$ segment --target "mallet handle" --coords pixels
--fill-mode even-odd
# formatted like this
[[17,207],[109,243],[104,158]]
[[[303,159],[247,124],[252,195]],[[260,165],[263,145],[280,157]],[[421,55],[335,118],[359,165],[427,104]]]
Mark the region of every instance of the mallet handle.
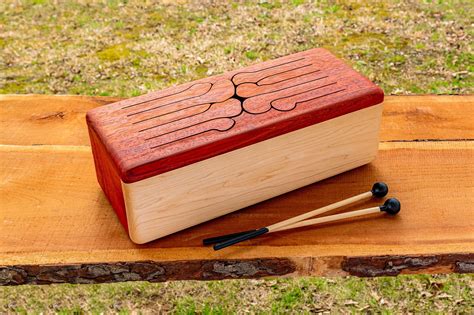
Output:
[[329,205],[300,215],[271,225],[266,228],[271,232],[282,230],[283,227],[294,224],[295,223],[312,217],[321,214],[353,203],[364,199],[369,198],[374,194],[370,191],[349,198]]
[[244,231],[230,234],[218,236],[216,237],[207,238],[203,240],[203,245],[208,245],[220,243],[234,238],[239,236],[247,234],[256,230],[247,230],[249,231]]
[[[379,206],[370,208],[359,210],[343,213],[312,219],[307,220],[294,223],[295,224],[285,226],[279,229],[278,231],[281,231],[296,228],[313,225],[323,223],[331,222],[349,218],[361,216],[371,214],[378,213],[382,212]],[[269,233],[277,231],[273,230],[274,231],[269,231]]]
[[257,230],[256,230],[236,237],[217,244],[213,246],[214,251],[215,250],[219,250],[224,248],[253,238],[263,234],[268,233],[268,229],[266,228],[262,228]]

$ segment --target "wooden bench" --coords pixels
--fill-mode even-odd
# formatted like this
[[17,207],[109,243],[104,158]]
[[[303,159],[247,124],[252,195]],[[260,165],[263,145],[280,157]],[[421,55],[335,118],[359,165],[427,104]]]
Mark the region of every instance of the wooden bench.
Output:
[[[215,279],[294,275],[341,275],[374,276],[422,273],[474,272],[474,96],[394,96],[386,98],[378,158],[373,163],[144,245],[135,245],[128,238],[96,181],[84,116],[86,110],[118,100],[114,98],[76,96],[0,95],[0,284],[9,285],[32,283],[94,283],[137,280],[160,281],[180,279]],[[402,201],[402,211],[399,216],[391,218],[381,215],[285,232],[263,237],[217,252],[200,244],[203,238],[273,223],[368,190],[377,179],[390,184],[390,196],[395,196]],[[363,205],[376,205],[375,201]],[[357,205],[348,209],[362,208]]]

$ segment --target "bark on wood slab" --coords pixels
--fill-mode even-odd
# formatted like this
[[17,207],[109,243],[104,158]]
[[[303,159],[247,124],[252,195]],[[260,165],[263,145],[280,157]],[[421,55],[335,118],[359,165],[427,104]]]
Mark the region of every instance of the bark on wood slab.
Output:
[[[341,275],[374,276],[419,273],[474,272],[474,234],[473,209],[465,206],[474,204],[474,128],[471,122],[474,106],[473,97],[404,96],[387,98],[379,154],[374,163],[284,195],[145,245],[134,245],[129,239],[97,184],[83,116],[87,109],[102,104],[110,99],[67,96],[1,96],[0,101],[1,122],[0,127],[0,246],[0,284],[9,285],[29,283],[84,282],[91,283],[138,280],[161,281],[176,279],[216,279],[292,275]],[[401,199],[403,208],[399,217],[376,216],[273,234],[218,252],[200,245],[202,238],[273,223],[367,190],[376,179],[390,183],[390,195]],[[64,104],[64,115],[53,115],[39,121],[33,117],[57,111],[51,104]],[[346,210],[361,208],[357,205]],[[369,201],[368,206],[377,204]]]
[[160,282],[172,280],[213,280],[287,276],[296,272],[300,275],[326,275],[330,272],[338,273],[340,271],[330,269],[329,261],[336,266],[340,265],[343,271],[350,275],[363,277],[386,276],[424,272],[429,273],[470,273],[474,272],[474,254],[442,254],[425,256],[391,256],[359,257],[332,257],[323,261],[316,263],[321,258],[312,258],[308,257],[301,259],[277,258],[230,260],[205,260],[160,262],[148,261],[105,263],[69,264],[51,265],[17,265],[0,267],[0,285],[72,283],[87,284],[132,281],[141,281]]
[[171,280],[214,280],[238,278],[253,278],[267,276],[280,276],[294,272],[296,267],[291,260],[283,258],[276,258],[272,259],[232,260],[215,260],[160,262],[149,261],[87,264],[61,265],[21,265],[5,267],[0,267],[0,284],[8,285],[29,284],[76,283],[98,283],[128,281],[142,281],[159,282]]

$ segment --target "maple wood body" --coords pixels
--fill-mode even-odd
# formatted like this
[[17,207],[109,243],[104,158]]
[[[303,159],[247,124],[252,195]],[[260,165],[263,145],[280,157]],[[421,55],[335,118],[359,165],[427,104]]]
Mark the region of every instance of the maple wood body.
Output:
[[[313,49],[217,76],[196,81],[91,110],[87,116],[98,181],[134,242],[143,243],[289,191],[369,162],[375,155],[381,116],[381,107],[376,111],[377,115],[366,121],[365,133],[357,135],[363,116],[350,118],[358,112],[382,102],[384,96],[382,90],[324,49]],[[300,167],[279,163],[282,159],[309,165],[298,173],[289,170]],[[263,143],[286,135],[293,135],[273,144]],[[259,174],[254,179],[242,180],[244,173]],[[202,161],[207,161],[208,174],[202,174]],[[335,120],[329,128],[312,127]],[[232,154],[246,148],[248,153],[239,155]],[[299,146],[298,142],[306,142],[310,149]],[[198,205],[196,200],[204,198],[207,203]],[[284,185],[278,177],[284,178],[289,183]],[[221,196],[210,190],[222,190]],[[259,161],[261,156],[268,156],[264,162]],[[154,222],[150,225],[143,226],[142,222]],[[183,172],[173,172],[182,168],[188,168]],[[318,163],[320,167],[312,167],[311,163]],[[311,139],[318,144],[311,147]],[[226,196],[227,202],[222,202],[222,196]],[[178,179],[167,180],[176,175]],[[302,137],[300,130],[305,130]],[[338,122],[344,116],[345,120]]]

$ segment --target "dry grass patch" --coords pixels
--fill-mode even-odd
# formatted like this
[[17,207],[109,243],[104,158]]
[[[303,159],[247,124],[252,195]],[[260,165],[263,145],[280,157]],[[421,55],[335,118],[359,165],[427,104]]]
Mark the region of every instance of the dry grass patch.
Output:
[[474,10],[469,1],[320,1],[316,2],[296,0],[285,2],[266,2],[192,1],[183,3],[130,1],[88,2],[62,1],[58,4],[38,0],[34,1],[9,1],[0,3],[0,93],[35,93],[131,96],[234,69],[250,64],[314,47],[325,47],[342,57],[381,86],[388,94],[427,93],[458,94],[473,92],[472,18]]
[[330,279],[309,277],[296,279],[260,280],[234,280],[205,282],[189,281],[180,281],[154,284],[145,282],[95,285],[61,285],[6,287],[0,289],[0,312],[19,312],[38,313],[42,312],[81,313],[129,313],[139,311],[143,313],[153,313],[168,312],[180,314],[202,313],[206,314],[251,313],[295,314],[308,313],[355,313],[366,312],[370,313],[399,314],[413,313],[472,314],[474,310],[474,277],[470,275],[441,275],[439,276],[405,276],[364,279],[352,277]]

